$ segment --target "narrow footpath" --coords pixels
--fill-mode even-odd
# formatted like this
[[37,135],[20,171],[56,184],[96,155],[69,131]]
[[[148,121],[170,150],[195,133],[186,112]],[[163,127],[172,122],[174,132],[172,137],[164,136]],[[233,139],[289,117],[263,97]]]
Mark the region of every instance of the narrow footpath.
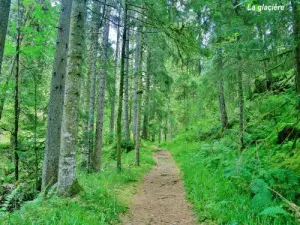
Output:
[[196,223],[191,209],[185,198],[185,194],[182,182],[180,176],[180,172],[169,152],[165,150],[161,150],[155,153],[154,157],[157,163],[157,165],[146,175],[142,184],[130,207],[129,212],[121,219],[123,225],[195,225]]

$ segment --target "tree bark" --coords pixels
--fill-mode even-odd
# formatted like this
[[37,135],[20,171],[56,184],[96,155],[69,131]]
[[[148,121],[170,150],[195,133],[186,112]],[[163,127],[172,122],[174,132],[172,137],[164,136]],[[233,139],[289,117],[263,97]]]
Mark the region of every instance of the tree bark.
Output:
[[1,0],[0,3],[0,10],[1,14],[0,25],[0,84],[2,80],[1,72],[3,56],[4,52],[5,42],[7,30],[8,22],[9,18],[9,14],[11,2],[11,0]]
[[[227,129],[228,123],[228,119],[226,105],[224,94],[224,81],[222,76],[220,73],[223,69],[223,68],[222,49],[220,47],[217,51],[217,63],[216,61],[217,72],[220,77],[218,81],[217,80],[218,86],[218,93],[219,105],[222,128],[222,131],[224,131]],[[220,43],[221,43],[221,39],[219,36],[217,42]],[[220,26],[219,29],[220,31]]]
[[120,36],[120,12],[119,14],[117,26],[117,34],[115,58],[114,67],[114,78],[113,82],[114,82],[113,86],[111,102],[111,106],[110,125],[110,142],[111,144],[114,138],[115,120],[115,109],[116,91],[116,86],[117,80],[118,66],[119,52],[119,48],[120,40],[119,42]]
[[129,120],[129,44],[130,34],[129,25],[127,26],[126,45],[126,50],[125,65],[124,90],[124,123],[125,139],[127,143],[130,141],[130,137]]
[[145,95],[144,112],[143,123],[142,134],[142,138],[146,140],[148,139],[148,131],[149,113],[150,95],[150,78],[151,66],[150,68],[151,60],[151,50],[149,49],[148,48],[147,66],[146,82],[145,91],[146,92]]
[[106,13],[106,22],[105,22],[103,38],[102,45],[101,63],[102,67],[100,74],[99,84],[98,99],[98,111],[97,115],[96,132],[96,144],[92,160],[92,167],[94,171],[100,171],[101,169],[101,158],[102,154],[103,136],[103,127],[104,117],[105,97],[106,77],[107,73],[108,61],[108,50],[109,44],[108,40],[109,36],[109,30],[110,22],[109,24],[110,12],[110,7],[108,7]]
[[76,194],[80,190],[77,188],[76,173],[76,147],[78,124],[78,114],[80,94],[81,77],[82,73],[83,54],[84,48],[83,44],[84,36],[84,18],[85,0],[73,0],[70,25],[69,50],[68,55],[65,92],[64,97],[64,103],[62,121],[59,167],[58,182],[58,194],[61,195],[68,196]]
[[239,63],[239,66],[237,74],[238,92],[239,110],[239,141],[240,149],[242,150],[244,147],[244,105],[243,86],[243,77],[242,73],[241,64],[242,59],[240,55],[240,54],[239,50],[237,54],[237,59]]
[[125,54],[126,43],[126,38],[127,32],[126,32],[128,24],[127,23],[127,0],[125,0],[124,19],[124,25],[122,39],[122,44],[121,63],[120,76],[119,95],[119,102],[117,120],[117,170],[121,172],[121,148],[122,130],[122,126],[121,128],[122,122],[122,113],[123,93],[124,83],[125,63],[125,59],[126,55]]
[[138,121],[137,106],[138,105],[137,101],[138,95],[137,97],[138,89],[138,81],[139,65],[140,50],[141,38],[140,34],[141,35],[139,31],[137,31],[136,34],[135,38],[136,40],[135,57],[134,68],[134,76],[133,99],[133,134],[134,142],[136,142],[137,134],[137,125]]
[[140,133],[141,127],[141,113],[142,95],[143,91],[142,72],[143,52],[143,46],[142,48],[143,42],[143,29],[141,25],[140,26],[137,31],[140,37],[137,40],[137,46],[139,46],[138,64],[137,73],[138,85],[138,89],[136,94],[137,100],[136,98],[137,108],[136,114],[137,119],[136,130],[135,151],[135,162],[136,166],[140,166],[140,145],[141,137]]
[[223,78],[221,78],[218,80],[219,104],[221,119],[222,127],[222,131],[225,131],[227,129],[228,125],[228,118],[227,113],[225,100],[224,93],[224,89]]
[[15,180],[18,181],[19,177],[19,163],[18,146],[19,142],[18,141],[19,121],[20,108],[19,99],[19,87],[20,67],[20,48],[21,28],[21,17],[20,0],[18,0],[17,3],[17,33],[16,54],[16,66],[15,79],[14,100],[14,127],[12,140],[14,156],[15,172]]
[[96,13],[100,13],[100,3],[97,1],[93,1],[93,12],[97,12],[92,14],[92,15],[91,48],[92,72],[90,84],[90,92],[89,109],[88,130],[88,171],[91,171],[93,166],[92,159],[94,152],[94,123],[95,101],[96,88],[97,68],[97,60],[99,44],[98,41],[99,37],[100,21],[100,16]]
[[67,56],[69,40],[70,23],[70,19],[72,4],[72,0],[63,0],[62,2],[59,22],[59,26],[57,35],[56,50],[54,60],[51,83],[50,90],[50,96],[48,108],[48,117],[46,134],[46,138],[42,178],[42,189],[57,182],[59,161],[60,147],[61,129],[61,125],[63,110],[64,98],[65,80],[66,74]]

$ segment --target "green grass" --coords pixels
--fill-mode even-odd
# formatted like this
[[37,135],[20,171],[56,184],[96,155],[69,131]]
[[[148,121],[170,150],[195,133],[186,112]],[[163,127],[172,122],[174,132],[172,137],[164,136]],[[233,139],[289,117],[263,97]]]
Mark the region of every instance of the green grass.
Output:
[[[266,224],[270,225],[289,224],[298,224],[293,212],[289,208],[281,199],[274,195],[264,185],[271,179],[264,181],[263,174],[272,169],[270,168],[265,168],[257,161],[253,159],[253,151],[249,150],[242,154],[224,144],[225,141],[220,140],[207,143],[176,141],[166,144],[164,147],[170,150],[176,162],[181,169],[185,187],[188,195],[188,199],[191,203],[200,223],[209,224],[245,224],[249,225]],[[284,182],[275,182],[273,186],[268,183],[271,187],[276,187],[276,189],[287,195],[289,190],[294,192],[295,196],[298,192],[291,187],[284,189],[279,189],[280,185],[285,186]]]
[[115,224],[119,222],[118,215],[126,212],[130,200],[136,191],[136,187],[144,175],[155,163],[152,157],[153,148],[147,146],[141,150],[141,166],[137,168],[134,164],[134,151],[124,155],[123,160],[123,170],[119,174],[116,170],[115,161],[111,160],[104,165],[103,172],[99,173],[89,174],[82,170],[78,170],[78,180],[84,191],[74,198],[61,198],[54,196],[46,200],[39,198],[33,201],[25,203],[19,210],[9,214],[5,214],[2,218],[0,217],[1,224],[26,225],[48,225],[53,224],[70,225],[68,224],[85,225]]

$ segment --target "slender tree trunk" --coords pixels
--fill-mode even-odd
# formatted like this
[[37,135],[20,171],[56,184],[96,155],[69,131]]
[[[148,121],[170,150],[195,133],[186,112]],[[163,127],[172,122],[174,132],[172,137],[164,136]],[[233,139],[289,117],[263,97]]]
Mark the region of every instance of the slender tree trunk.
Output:
[[122,113],[123,93],[124,84],[125,62],[125,57],[126,57],[125,53],[126,43],[125,44],[126,40],[127,21],[127,0],[125,0],[124,19],[124,25],[122,39],[122,44],[121,63],[120,76],[119,95],[119,102],[117,120],[117,170],[121,172],[121,148],[122,130],[122,126],[121,128],[122,122]]
[[97,60],[99,44],[98,41],[99,37],[100,21],[100,17],[97,13],[101,12],[100,11],[100,3],[97,1],[93,1],[93,11],[97,12],[92,14],[92,20],[91,49],[92,71],[90,85],[90,92],[89,109],[88,130],[88,171],[91,171],[93,166],[92,159],[92,158],[94,154],[94,123],[95,101],[96,89],[97,67]]
[[92,166],[93,170],[98,171],[102,170],[101,169],[101,158],[102,154],[103,136],[103,127],[104,117],[105,97],[105,93],[106,79],[108,63],[108,50],[109,44],[108,40],[109,36],[109,30],[110,22],[109,24],[110,13],[110,9],[108,6],[106,14],[106,18],[107,18],[105,23],[104,30],[102,45],[101,63],[102,67],[100,75],[99,83],[98,100],[98,111],[97,115],[96,132],[96,144],[92,160]]
[[66,74],[67,57],[69,38],[70,23],[70,19],[72,4],[72,0],[62,0],[61,10],[60,14],[59,25],[57,36],[56,49],[54,60],[51,83],[50,90],[50,96],[48,108],[48,117],[46,134],[46,138],[43,168],[42,183],[42,189],[57,182],[60,150],[61,127],[64,99],[65,80]]
[[[266,88],[267,90],[271,90],[272,84],[272,74],[270,70],[268,70],[268,65],[266,59],[264,59],[263,63],[264,71],[266,78]],[[257,25],[259,36],[263,43],[264,52],[264,56],[267,57],[267,45],[265,43],[265,29],[261,27],[261,25],[259,24]]]
[[124,123],[125,139],[127,143],[130,141],[130,137],[129,118],[129,42],[130,36],[129,25],[127,26],[126,45],[126,49],[125,68],[124,87]]
[[239,141],[240,149],[243,149],[244,147],[244,105],[243,86],[243,78],[241,66],[242,60],[240,53],[239,51],[237,54],[237,59],[239,63],[239,66],[237,74],[238,92],[239,110]]
[[[218,74],[220,75],[220,77],[218,81],[218,90],[219,104],[220,114],[222,126],[222,131],[224,131],[227,129],[228,123],[228,119],[226,105],[224,94],[224,81],[222,75]],[[223,63],[221,49],[218,49],[217,54],[217,72],[219,73],[222,71],[223,67]],[[218,39],[218,43],[222,42],[221,41],[219,37]]]
[[19,178],[19,166],[18,143],[19,120],[20,109],[19,98],[19,87],[20,67],[20,47],[21,29],[21,25],[20,0],[18,0],[17,5],[17,11],[18,9],[17,18],[17,33],[16,54],[16,65],[15,80],[14,101],[14,121],[13,142],[14,158],[15,168],[15,180],[17,181]]
[[[300,94],[300,40],[300,19],[299,4],[297,4],[296,0],[291,0],[292,11],[293,15],[293,19],[294,39],[296,47],[295,48],[295,61],[296,75],[295,79],[296,87],[296,92],[299,96]],[[299,106],[298,106],[300,109],[300,103],[299,101]]]
[[91,47],[89,46],[88,48],[88,35],[87,35],[90,31],[90,24],[87,20],[88,14],[88,8],[87,6],[85,10],[84,21],[85,30],[84,37],[84,51],[83,56],[84,60],[83,64],[86,69],[84,72],[83,77],[83,88],[81,88],[80,102],[82,113],[81,119],[82,127],[82,146],[81,144],[83,159],[84,160],[81,164],[81,166],[86,166],[86,167],[88,171],[88,160],[89,156],[88,147],[89,142],[88,139],[88,126],[89,104],[90,85],[91,69],[91,58],[89,53],[90,49],[87,49]]
[[84,48],[83,43],[84,37],[84,18],[85,0],[73,0],[70,25],[70,32],[69,43],[70,45],[68,55],[66,79],[66,85],[64,97],[64,102],[62,122],[59,165],[58,184],[58,194],[66,196],[75,194],[80,190],[77,188],[76,171],[76,147],[78,124],[78,114],[80,94],[80,89],[82,72],[83,54]]
[[218,80],[218,84],[219,100],[219,104],[221,119],[222,127],[222,131],[225,131],[227,129],[228,125],[228,119],[226,106],[224,94],[224,89],[223,78],[221,78]]
[[146,83],[145,89],[146,93],[145,94],[144,111],[143,123],[142,134],[142,138],[146,140],[148,139],[148,130],[149,112],[150,94],[150,74],[151,70],[150,66],[151,62],[151,53],[150,49],[148,49],[147,66]]
[[118,66],[119,52],[119,48],[120,40],[119,42],[120,36],[120,12],[119,14],[117,28],[117,34],[115,58],[114,71],[114,78],[113,82],[114,82],[113,86],[111,102],[111,106],[110,125],[110,142],[111,144],[114,138],[114,132],[115,126],[114,128],[115,122],[115,109],[116,91],[116,86],[117,80]]
[[139,65],[140,67],[139,61],[140,53],[141,35],[138,28],[135,38],[136,40],[135,56],[134,69],[134,76],[133,99],[133,132],[134,142],[136,142],[137,134],[137,125],[138,121],[137,106],[138,105],[137,101],[138,95],[137,97],[138,89],[138,81]]
[[11,0],[1,0],[0,3],[0,10],[1,14],[0,25],[0,84],[2,80],[1,72],[3,56],[4,52],[5,42],[7,30],[8,22],[9,18],[9,14],[11,2]]
[[[237,83],[238,92],[237,90],[238,97],[239,107],[239,146],[240,150],[244,149],[244,104],[243,87],[243,83],[242,64],[242,59],[239,48],[238,50],[237,48],[237,55],[238,69],[236,77]],[[239,0],[235,0],[233,3],[235,7],[235,13],[237,16],[241,16],[239,14],[240,7]],[[237,38],[237,42],[235,42],[239,45],[240,44],[241,36],[238,35]],[[245,19],[244,22],[245,24]]]
[[37,88],[38,90],[37,84],[38,86],[37,82],[36,75],[34,75],[34,145],[35,163],[35,178],[36,190],[39,190],[40,186],[39,185],[39,167],[38,169],[39,161],[38,157],[37,140],[37,123],[38,119],[37,112]]
[[137,40],[137,46],[139,46],[138,69],[137,67],[138,84],[137,97],[136,101],[137,105],[137,112],[136,110],[137,118],[136,131],[135,150],[135,163],[138,167],[140,164],[140,153],[141,131],[141,111],[142,99],[143,87],[142,76],[143,48],[143,29],[141,25],[140,26],[137,31],[140,35],[140,36]]

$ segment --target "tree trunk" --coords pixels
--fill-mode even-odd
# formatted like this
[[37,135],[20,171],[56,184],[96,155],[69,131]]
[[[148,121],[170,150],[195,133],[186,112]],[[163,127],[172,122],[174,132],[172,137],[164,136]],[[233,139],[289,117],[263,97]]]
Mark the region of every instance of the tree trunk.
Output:
[[67,57],[69,38],[70,23],[70,19],[72,4],[72,0],[63,0],[62,2],[60,15],[58,32],[57,36],[56,49],[54,60],[52,76],[50,90],[50,96],[48,108],[48,117],[46,134],[46,138],[42,178],[42,188],[43,190],[48,186],[53,184],[57,182],[60,148],[60,140],[62,115],[63,111],[64,97],[65,81],[66,73]]
[[139,46],[138,66],[137,70],[138,82],[138,89],[136,95],[137,99],[136,100],[137,107],[136,112],[137,122],[136,127],[136,131],[135,150],[135,162],[136,166],[140,166],[140,145],[141,137],[140,133],[141,127],[141,113],[142,95],[143,91],[142,72],[143,52],[143,46],[142,48],[143,40],[143,29],[141,25],[140,26],[137,31],[138,35],[139,33],[139,38],[137,38],[137,46]]
[[239,66],[237,74],[238,92],[239,110],[239,141],[240,149],[242,150],[244,147],[244,110],[244,106],[243,87],[243,81],[241,65],[242,61],[240,54],[240,52],[238,52],[237,55],[237,59],[239,63]]
[[20,48],[21,28],[21,17],[20,0],[18,0],[17,5],[17,33],[16,54],[16,65],[15,80],[14,101],[14,122],[13,139],[12,137],[13,143],[14,158],[15,168],[15,180],[17,181],[19,178],[19,166],[18,143],[19,145],[18,140],[19,120],[20,109],[19,98],[19,87],[20,67]]
[[225,100],[224,93],[224,88],[223,79],[222,77],[218,80],[219,104],[221,119],[222,127],[222,131],[225,131],[227,129],[228,123],[228,118],[227,113]]
[[125,135],[125,139],[127,143],[130,141],[129,119],[129,39],[130,35],[129,26],[127,26],[126,43],[126,51],[125,64],[125,68],[124,87],[124,125]]
[[0,3],[0,10],[1,14],[0,25],[0,84],[2,80],[1,72],[3,56],[4,52],[5,42],[7,30],[8,22],[9,18],[9,14],[11,2],[11,0],[1,0]]
[[[240,52],[239,47],[238,45],[237,54],[237,60],[238,64],[237,79],[238,92],[239,112],[239,146],[240,150],[244,149],[244,104],[243,87],[243,83],[242,64],[242,58]],[[237,0],[235,1],[234,2],[235,7],[236,6],[234,10],[236,15],[239,16],[240,5],[238,0]],[[241,36],[238,35],[236,44],[239,45],[240,43]],[[245,24],[245,19],[244,22]]]
[[98,41],[99,37],[100,21],[100,16],[96,13],[100,13],[100,3],[97,1],[93,1],[93,12],[97,12],[92,14],[92,15],[91,48],[92,72],[90,84],[90,92],[89,109],[88,130],[88,171],[91,171],[93,166],[92,163],[92,156],[94,153],[94,123],[95,101],[96,86],[97,68],[97,60],[99,44]]
[[[218,49],[217,52],[217,72],[218,74],[220,77],[218,81],[218,88],[219,106],[221,119],[222,127],[222,131],[225,131],[228,125],[228,119],[226,105],[224,94],[224,81],[222,75],[219,74],[223,69],[223,62],[221,53],[221,49]],[[219,37],[218,39],[218,43],[222,42],[221,41]]]
[[111,102],[111,106],[110,125],[110,142],[111,144],[114,138],[114,132],[115,126],[114,128],[115,122],[115,109],[116,91],[116,86],[117,80],[118,66],[119,50],[119,46],[120,40],[119,42],[120,36],[120,12],[119,14],[117,28],[117,34],[115,58],[114,71],[114,78],[113,82],[114,82],[113,86]]
[[127,17],[127,0],[125,0],[124,19],[124,25],[122,39],[122,44],[121,63],[120,76],[119,95],[119,102],[117,120],[117,170],[121,172],[121,152],[122,126],[121,128],[122,122],[122,113],[123,93],[124,84],[125,62],[125,56],[126,58],[125,51],[126,43]]
[[64,103],[62,120],[61,139],[58,181],[58,194],[60,195],[69,196],[75,194],[79,191],[76,180],[76,158],[75,160],[78,123],[78,114],[80,94],[81,77],[82,73],[83,54],[84,48],[83,43],[84,37],[84,18],[85,0],[73,0],[70,25],[70,30],[68,58],[67,65],[66,82],[64,98]]
[[[300,19],[299,6],[296,1],[297,0],[291,0],[291,4],[292,8],[293,18],[294,40],[296,46],[295,47],[295,61],[296,75],[295,79],[296,87],[296,91],[297,95],[300,95],[300,40],[299,42],[300,36],[300,31],[299,33],[300,27]],[[300,101],[299,104],[298,102],[300,109]]]
[[137,106],[137,101],[138,95],[137,97],[138,89],[138,81],[139,65],[140,67],[139,61],[140,53],[141,35],[138,28],[138,30],[136,33],[135,39],[136,39],[135,57],[134,68],[134,75],[133,100],[133,134],[134,142],[136,142],[137,134],[137,125],[138,121]]
[[130,141],[130,137],[129,120],[129,44],[130,34],[129,25],[127,26],[126,43],[126,47],[125,68],[124,87],[124,123],[125,139],[127,143]]
[[100,171],[101,169],[101,158],[102,154],[103,136],[103,128],[104,116],[105,98],[105,94],[106,78],[108,63],[108,50],[109,44],[108,40],[109,36],[109,30],[110,22],[109,24],[110,12],[110,7],[108,7],[106,13],[106,20],[104,28],[104,32],[103,36],[102,47],[101,62],[102,68],[100,74],[99,84],[98,99],[98,110],[96,128],[96,144],[92,160],[92,167],[94,171]]
[[151,57],[151,53],[150,49],[148,49],[147,66],[146,83],[145,91],[146,91],[145,95],[144,110],[143,124],[142,133],[142,138],[146,140],[148,139],[148,130],[149,112],[150,94],[150,73],[151,67],[150,69]]

